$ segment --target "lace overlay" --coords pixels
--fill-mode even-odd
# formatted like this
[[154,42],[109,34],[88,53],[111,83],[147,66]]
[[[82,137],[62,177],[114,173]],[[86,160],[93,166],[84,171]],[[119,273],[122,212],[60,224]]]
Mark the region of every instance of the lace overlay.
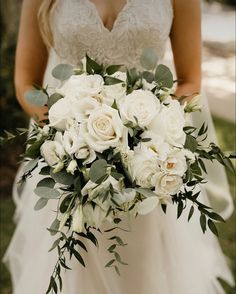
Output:
[[107,64],[123,64],[129,67],[140,67],[139,60],[143,48],[148,47],[154,48],[161,60],[164,54],[165,46],[172,26],[173,13],[171,0],[128,0],[123,8],[119,13],[115,21],[111,31],[105,27],[94,3],[89,0],[58,0],[52,19],[52,27],[54,38],[55,50],[62,60],[75,65],[85,56],[86,52],[98,61]]

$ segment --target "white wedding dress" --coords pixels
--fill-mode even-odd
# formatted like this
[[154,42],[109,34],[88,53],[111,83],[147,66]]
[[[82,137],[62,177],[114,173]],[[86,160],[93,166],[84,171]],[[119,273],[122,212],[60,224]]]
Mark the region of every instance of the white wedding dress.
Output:
[[[120,277],[111,269],[105,268],[104,264],[111,259],[106,250],[110,243],[99,234],[100,249],[87,243],[89,253],[83,255],[87,264],[86,268],[82,268],[78,262],[72,261],[73,270],[63,273],[63,294],[220,294],[225,293],[216,278],[220,277],[233,286],[233,277],[217,240],[211,232],[202,233],[199,222],[199,213],[195,214],[188,224],[187,219],[188,209],[177,221],[176,216],[176,207],[169,206],[165,215],[159,207],[150,214],[131,221],[131,233],[119,232],[121,236],[129,245],[121,249],[121,256],[129,265],[120,267],[121,273]],[[57,63],[70,63],[76,65],[86,52],[92,57],[105,64],[124,64],[129,67],[140,67],[139,58],[143,48],[150,47],[154,48],[162,60],[173,20],[173,13],[171,0],[128,0],[118,16],[111,31],[104,26],[95,5],[88,0],[58,0],[50,18],[55,43],[54,48],[50,52],[49,59],[44,81],[44,85],[55,86],[56,82],[51,76],[51,70]],[[13,237],[5,256],[5,260],[10,268],[14,290],[13,294],[44,294],[56,260],[56,252],[47,253],[53,240],[46,228],[50,226],[53,219],[56,202],[52,201],[47,207],[37,213],[33,208],[38,198],[33,193],[36,184],[41,177],[36,170],[19,195],[15,184],[14,191],[14,197],[17,206],[16,211],[17,226]],[[232,201],[228,189],[225,174],[222,168],[217,165],[209,178],[206,190],[202,190],[201,199],[206,203],[211,202],[224,217],[229,217],[233,209]],[[214,134],[207,112],[207,105],[201,116],[193,119],[196,124],[204,119],[208,119],[213,138]],[[20,168],[17,178],[23,172]]]

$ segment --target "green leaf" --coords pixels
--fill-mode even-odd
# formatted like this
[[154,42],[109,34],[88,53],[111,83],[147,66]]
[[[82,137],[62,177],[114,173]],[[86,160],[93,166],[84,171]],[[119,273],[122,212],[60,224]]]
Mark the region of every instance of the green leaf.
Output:
[[66,172],[66,170],[63,170],[56,173],[53,173],[53,171],[51,168],[50,175],[56,182],[64,185],[69,186],[73,184],[74,179],[73,175]]
[[167,66],[160,64],[157,68],[155,74],[155,80],[161,87],[172,88],[173,86],[173,76],[170,70]]
[[177,215],[177,219],[180,217],[183,211],[184,205],[183,206],[183,201],[180,201],[178,204]]
[[33,158],[33,159],[37,158],[40,154],[40,148],[44,141],[44,139],[41,139],[37,141],[28,147],[25,153],[25,157]]
[[93,74],[91,73],[96,73],[98,74],[102,72],[103,68],[103,66],[98,64],[95,60],[91,59],[86,53],[86,69],[88,73]]
[[190,209],[188,217],[188,221],[190,221],[191,217],[193,216],[194,210],[194,206],[192,205]]
[[36,106],[43,106],[47,104],[48,98],[47,94],[42,90],[32,89],[26,92],[24,96],[27,101],[27,102]]
[[216,226],[214,222],[210,219],[208,219],[208,226],[209,228],[212,232],[213,233],[217,236],[218,236],[218,231]]
[[106,176],[107,164],[106,160],[102,159],[98,159],[100,160],[96,160],[91,166],[90,171],[90,177],[91,181],[95,183],[101,178],[104,176]]
[[156,66],[158,61],[158,57],[156,53],[156,50],[152,48],[145,48],[142,53],[141,55],[140,62],[143,68],[149,70],[153,70]]
[[195,152],[198,146],[197,140],[191,135],[186,135],[186,139],[184,147],[185,148],[193,152]]
[[39,174],[42,175],[49,175],[50,173],[50,167],[49,166],[45,166],[40,170]]
[[120,276],[120,273],[119,268],[115,265],[114,267],[117,274]]
[[42,198],[49,199],[54,199],[60,197],[60,195],[59,191],[56,190],[51,188],[45,187],[37,187],[34,191],[34,193],[38,196]]
[[108,76],[106,76],[105,79],[105,85],[113,85],[121,83],[123,83],[125,82],[121,80],[114,77]]
[[47,104],[49,109],[50,109],[52,105],[56,103],[56,102],[62,98],[64,97],[60,94],[58,93],[53,93],[49,98]]
[[123,262],[120,256],[117,252],[114,252],[115,257],[118,262],[123,265],[129,265],[127,263]]
[[144,71],[142,74],[142,76],[148,83],[152,83],[154,80],[154,74],[153,73],[148,71]]
[[108,66],[106,69],[107,74],[110,75],[111,75],[118,71],[122,65],[110,65],[112,66]]
[[43,198],[39,198],[34,207],[34,210],[38,211],[39,210],[43,208],[47,205],[48,201],[48,199]]
[[60,64],[56,66],[52,71],[52,73],[53,77],[59,80],[63,81],[69,79],[71,75],[73,75],[74,71],[73,73],[73,66],[69,64]]
[[45,178],[43,179],[39,182],[38,183],[36,187],[42,187],[53,188],[55,185],[55,181],[51,178],[47,177],[49,178]]
[[51,247],[48,252],[50,252],[56,248],[59,244],[60,242],[60,238],[59,238],[57,239],[56,239]]
[[110,252],[113,252],[117,245],[115,244],[111,245],[107,250]]
[[38,163],[38,158],[31,160],[25,165],[23,170],[25,174],[26,173],[31,172],[33,169],[37,167]]
[[115,261],[115,259],[113,259],[109,261],[105,266],[106,267],[110,267]]
[[206,215],[205,214],[201,214],[200,219],[200,223],[203,233],[207,232],[206,231]]
[[52,222],[52,223],[49,229],[51,235],[53,236],[57,234],[59,228],[60,222],[57,218]]
[[209,214],[210,218],[211,218],[220,222],[225,222],[225,220],[218,214],[214,212],[210,212]]
[[71,248],[71,250],[73,254],[80,263],[82,265],[85,267],[85,264],[83,259],[79,252],[77,251],[73,248]]
[[67,195],[63,200],[60,205],[60,211],[61,213],[65,213],[67,210],[70,204],[72,199],[72,195]]

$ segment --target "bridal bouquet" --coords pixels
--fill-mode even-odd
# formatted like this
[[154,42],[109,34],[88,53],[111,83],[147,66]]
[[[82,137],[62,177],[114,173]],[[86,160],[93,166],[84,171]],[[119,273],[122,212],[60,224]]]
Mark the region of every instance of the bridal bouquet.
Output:
[[[48,229],[53,236],[58,235],[50,250],[58,249],[58,260],[51,278],[47,293],[52,292],[56,293],[62,289],[61,267],[68,269],[66,252],[75,257],[84,267],[85,265],[81,250],[87,251],[83,240],[90,239],[97,247],[98,243],[95,232],[110,233],[117,229],[121,229],[122,221],[126,216],[133,217],[148,214],[159,205],[165,213],[169,205],[176,205],[178,219],[186,207],[187,202],[191,202],[188,218],[190,220],[196,208],[200,211],[200,222],[203,232],[208,228],[217,235],[216,221],[225,221],[209,207],[199,201],[200,185],[204,184],[205,160],[216,160],[233,170],[231,159],[223,154],[219,147],[212,143],[208,146],[203,145],[207,135],[207,127],[204,123],[199,130],[188,124],[188,113],[200,110],[199,100],[201,96],[195,96],[190,102],[181,104],[185,97],[175,97],[172,90],[174,81],[171,71],[162,64],[157,65],[157,58],[152,50],[147,50],[140,59],[144,70],[126,69],[120,65],[102,66],[88,56],[82,60],[81,67],[75,68],[67,64],[60,64],[52,72],[53,76],[62,82],[50,95],[48,89],[36,88],[26,93],[26,100],[39,106],[48,105],[48,119],[41,124],[34,123],[28,137],[23,180],[30,176],[36,166],[41,166],[40,174],[44,176],[34,189],[38,199],[34,210],[41,210],[51,199],[58,201],[55,205],[55,220]],[[108,237],[112,243],[108,250],[112,255],[112,259],[104,266],[112,267],[119,273],[118,264],[125,264],[118,252],[118,247],[127,245],[117,234]],[[102,230],[105,222],[111,225],[110,229]],[[8,133],[8,139],[14,138],[14,134]],[[18,129],[18,133],[23,134],[26,130]]]

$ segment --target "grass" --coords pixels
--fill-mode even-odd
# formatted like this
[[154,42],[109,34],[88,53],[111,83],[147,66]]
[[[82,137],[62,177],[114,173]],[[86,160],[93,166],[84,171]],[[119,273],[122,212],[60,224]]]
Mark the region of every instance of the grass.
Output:
[[[12,235],[14,229],[14,225],[12,221],[12,217],[14,212],[14,205],[10,196],[8,197],[1,197],[0,206],[0,258],[2,258],[5,251]],[[232,263],[233,272],[236,276],[236,265],[234,261],[236,260],[236,254],[235,233],[236,229],[235,220],[236,213],[234,211],[234,215],[227,221],[227,223],[219,226],[220,234],[220,242],[222,246],[223,252],[228,256]],[[217,133],[221,147],[226,151],[235,150],[234,141],[235,143],[235,127],[233,124],[218,118],[215,118],[214,120],[216,127]],[[11,288],[10,275],[5,267],[1,262],[0,269],[0,294],[11,294]],[[228,174],[228,177],[232,194],[235,195],[235,180],[233,174]],[[236,288],[231,289],[226,285],[224,285],[227,294],[231,294],[235,293]]]

